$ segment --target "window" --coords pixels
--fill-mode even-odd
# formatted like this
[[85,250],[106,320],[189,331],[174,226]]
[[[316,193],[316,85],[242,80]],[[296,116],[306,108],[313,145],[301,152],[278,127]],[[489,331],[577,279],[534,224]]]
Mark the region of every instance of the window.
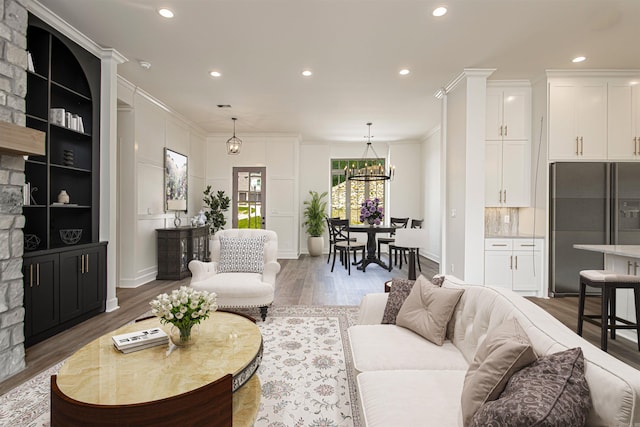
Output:
[[[379,198],[381,206],[385,207],[385,181],[375,181],[371,182],[355,181],[347,181],[345,174],[345,167],[354,165],[359,168],[364,166],[365,160],[361,159],[332,159],[331,164],[332,168],[331,173],[332,184],[331,189],[331,217],[349,218],[351,224],[360,224],[360,204],[367,198]],[[371,163],[374,159],[366,159]]]

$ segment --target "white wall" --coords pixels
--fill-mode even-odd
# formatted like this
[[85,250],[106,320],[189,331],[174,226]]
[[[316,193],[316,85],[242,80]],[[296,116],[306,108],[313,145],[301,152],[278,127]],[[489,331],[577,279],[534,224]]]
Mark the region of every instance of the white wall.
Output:
[[123,79],[119,79],[118,86],[119,109],[118,140],[119,144],[118,181],[119,206],[118,283],[118,287],[135,287],[156,279],[157,271],[156,228],[173,227],[174,214],[164,212],[164,148],[166,147],[188,156],[189,182],[188,195],[188,214],[181,214],[183,225],[200,210],[205,172],[206,147],[204,135],[196,128],[146,93]]
[[441,206],[441,135],[440,127],[427,136],[422,143],[422,178],[423,198],[422,209],[424,213],[424,221],[423,228],[427,229],[428,239],[425,247],[421,249],[421,255],[429,258],[439,263],[441,260],[441,241],[442,237],[441,232],[442,211]]
[[[232,199],[232,168],[240,166],[247,167],[259,166],[266,167],[266,228],[275,231],[278,235],[278,258],[297,258],[299,251],[299,170],[299,137],[295,135],[249,135],[237,133],[243,142],[240,154],[231,156],[226,154],[226,142],[231,135],[211,135],[206,138],[206,173],[205,186],[210,184],[215,191],[224,190]],[[227,220],[226,228],[232,228],[231,208],[226,216]]]

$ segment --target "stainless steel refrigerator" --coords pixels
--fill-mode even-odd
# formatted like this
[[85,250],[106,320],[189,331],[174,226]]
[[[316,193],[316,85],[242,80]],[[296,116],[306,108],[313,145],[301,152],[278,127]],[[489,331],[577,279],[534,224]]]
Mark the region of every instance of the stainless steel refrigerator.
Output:
[[579,271],[586,269],[603,269],[604,258],[602,254],[573,248],[573,244],[640,244],[640,163],[568,162],[566,163],[552,163],[550,171],[550,254],[549,283],[551,295],[576,295],[579,290]]

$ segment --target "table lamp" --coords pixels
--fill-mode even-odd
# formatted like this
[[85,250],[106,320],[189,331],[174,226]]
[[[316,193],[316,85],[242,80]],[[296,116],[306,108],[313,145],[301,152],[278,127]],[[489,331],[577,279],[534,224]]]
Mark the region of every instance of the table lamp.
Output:
[[394,246],[400,248],[405,248],[409,250],[409,268],[408,279],[412,280],[416,280],[415,259],[416,253],[416,249],[424,246],[427,240],[427,235],[426,230],[414,228],[412,229],[406,229],[400,228],[395,231],[395,239]]
[[180,226],[181,220],[179,214],[180,211],[187,211],[187,201],[184,199],[175,199],[171,200],[167,200],[167,211],[174,211],[175,215],[174,224],[176,228]]

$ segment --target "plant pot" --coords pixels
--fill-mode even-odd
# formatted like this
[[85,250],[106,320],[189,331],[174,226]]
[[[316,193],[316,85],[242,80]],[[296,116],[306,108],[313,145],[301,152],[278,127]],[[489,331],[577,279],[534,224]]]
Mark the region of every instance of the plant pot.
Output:
[[323,251],[324,245],[324,241],[323,236],[319,236],[315,237],[313,236],[309,236],[307,242],[308,249],[309,255],[314,257],[321,256]]

